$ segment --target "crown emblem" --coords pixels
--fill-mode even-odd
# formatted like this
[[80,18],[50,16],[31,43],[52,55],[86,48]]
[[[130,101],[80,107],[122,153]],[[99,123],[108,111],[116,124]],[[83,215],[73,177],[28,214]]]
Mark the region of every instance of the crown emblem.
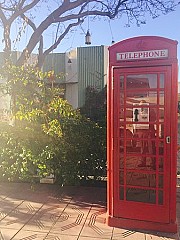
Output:
[[136,44],[137,49],[143,50],[143,48],[144,50],[147,45],[147,43],[145,41],[141,40]]

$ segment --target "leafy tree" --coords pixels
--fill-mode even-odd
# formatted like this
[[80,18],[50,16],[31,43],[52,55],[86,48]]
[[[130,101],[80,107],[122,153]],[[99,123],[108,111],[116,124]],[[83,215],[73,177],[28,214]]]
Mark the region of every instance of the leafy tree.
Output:
[[[120,18],[125,14],[127,18],[127,24],[128,26],[135,21],[137,25],[144,24],[146,21],[146,15],[148,14],[153,18],[157,17],[161,14],[166,14],[176,9],[176,6],[180,3],[176,0],[148,0],[150,1],[142,0],[104,0],[100,1],[94,0],[74,0],[76,1],[66,0],[59,1],[53,0],[36,0],[32,1],[26,0],[14,0],[10,1],[0,1],[0,16],[1,26],[3,29],[3,38],[5,57],[8,60],[12,49],[12,45],[22,40],[23,33],[27,43],[16,63],[21,66],[27,59],[38,44],[38,66],[41,67],[46,56],[49,53],[59,45],[64,38],[74,27],[79,25],[83,26],[83,23],[88,16],[95,18],[101,17],[111,19]],[[44,43],[46,36],[46,31],[51,28],[56,32],[54,42],[51,44],[44,50]],[[12,34],[16,26],[17,23],[19,28],[17,35],[14,37]],[[27,25],[31,27],[31,33],[25,34]]]
[[[107,101],[106,97],[107,93],[107,90],[106,86],[101,90],[96,89],[95,87],[90,87],[90,86],[86,88],[85,100],[85,104],[84,105],[80,110],[81,114],[88,118],[99,126],[99,135],[94,135],[95,138],[99,140],[97,145],[97,141],[94,140],[95,145],[94,146],[95,149],[98,149],[99,152],[99,156],[102,162],[102,172],[100,176],[105,176],[106,162],[106,115]],[[91,147],[94,144],[90,144]]]
[[106,97],[107,93],[107,89],[106,86],[101,90],[96,89],[95,87],[90,87],[90,86],[86,88],[85,98],[85,102],[84,106],[80,109],[81,113],[82,114],[89,118],[93,121],[99,124],[100,126],[105,127],[106,127],[106,115],[107,101]]

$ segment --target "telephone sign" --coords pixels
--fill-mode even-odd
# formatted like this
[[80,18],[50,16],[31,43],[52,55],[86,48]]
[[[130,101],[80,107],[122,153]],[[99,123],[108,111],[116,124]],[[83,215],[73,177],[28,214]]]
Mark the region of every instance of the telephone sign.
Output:
[[137,60],[146,59],[152,59],[167,58],[168,56],[168,49],[164,49],[162,50],[155,50],[143,51],[131,52],[117,53],[117,60],[124,60],[122,61],[127,60],[132,60],[139,59]]

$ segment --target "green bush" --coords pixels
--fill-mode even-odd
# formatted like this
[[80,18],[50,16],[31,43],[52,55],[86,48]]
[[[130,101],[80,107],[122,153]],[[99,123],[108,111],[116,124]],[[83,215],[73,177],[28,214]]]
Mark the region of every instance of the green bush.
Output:
[[46,135],[39,129],[35,128],[35,126],[31,127],[21,123],[21,126],[17,125],[15,126],[11,126],[7,125],[3,128],[1,128],[0,137],[0,175],[3,180],[16,181],[31,181],[38,173],[40,177],[47,174],[51,171],[50,167],[51,153],[48,148],[50,142]]
[[16,181],[33,181],[34,177],[44,177],[54,173],[59,183],[64,184],[79,184],[82,180],[90,178],[96,179],[105,175],[106,169],[105,147],[104,131],[103,127],[81,115],[79,111],[75,110],[64,100],[60,96],[62,90],[49,87],[45,84],[50,73],[42,73],[38,70],[30,67],[24,67],[6,66],[1,71],[2,77],[7,79],[7,83],[4,87],[3,92],[12,95],[12,116],[14,120],[14,125],[3,124],[0,131],[0,175],[3,180]]

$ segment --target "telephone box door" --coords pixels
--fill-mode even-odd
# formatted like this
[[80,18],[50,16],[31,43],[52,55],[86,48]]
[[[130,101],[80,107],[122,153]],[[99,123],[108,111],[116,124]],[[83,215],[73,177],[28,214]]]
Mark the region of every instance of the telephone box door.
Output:
[[114,78],[113,97],[114,101],[113,114],[114,118],[113,123],[114,138],[113,142],[114,150],[114,189],[117,189],[114,193],[114,216],[125,218],[165,223],[169,223],[170,219],[169,212],[170,179],[171,143],[170,123],[171,121],[170,110],[171,98],[170,94],[171,84],[171,67],[165,66],[161,67],[131,68],[114,68],[113,72]]

